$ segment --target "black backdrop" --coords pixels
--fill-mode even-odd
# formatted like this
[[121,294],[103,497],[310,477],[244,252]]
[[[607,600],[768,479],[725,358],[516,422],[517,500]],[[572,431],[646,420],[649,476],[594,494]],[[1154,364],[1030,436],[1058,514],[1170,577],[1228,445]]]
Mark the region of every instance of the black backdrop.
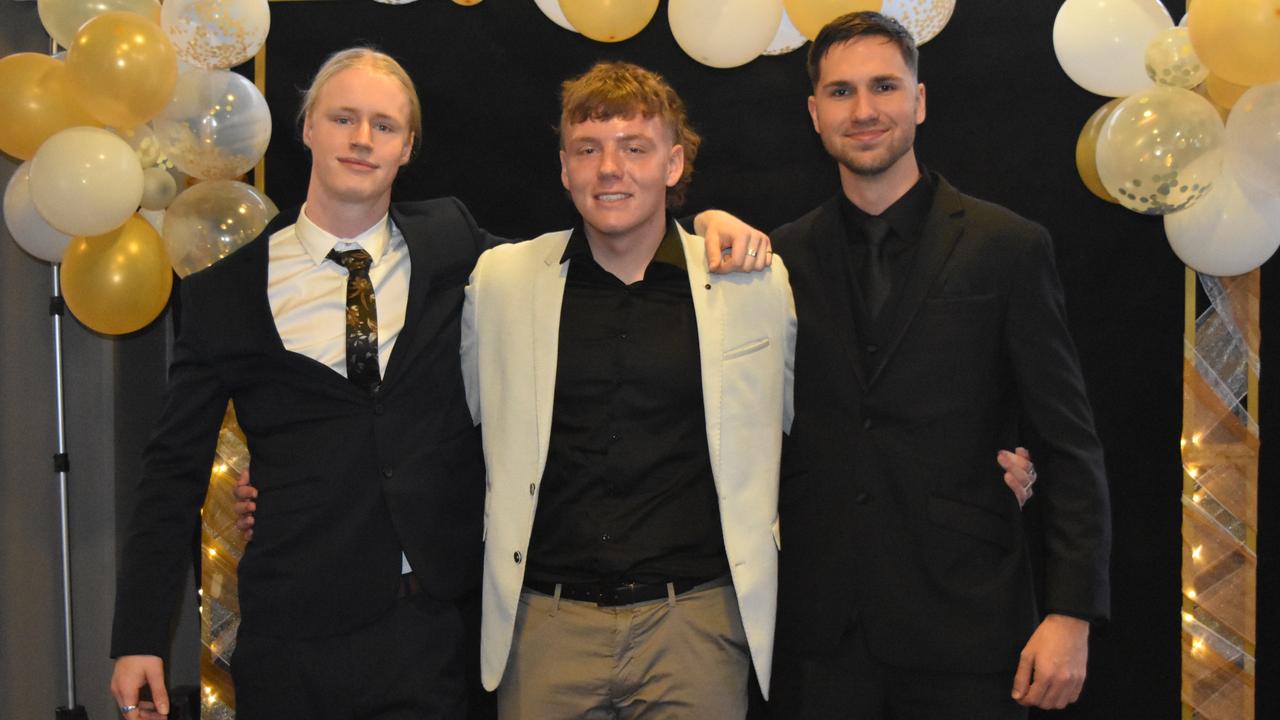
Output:
[[[1074,144],[1085,119],[1106,100],[1077,88],[1057,66],[1050,37],[1058,2],[1017,0],[961,0],[947,29],[922,49],[921,78],[927,87],[928,117],[916,144],[922,160],[965,191],[999,202],[1048,226],[1054,235],[1071,321],[1107,455],[1114,511],[1113,621],[1094,631],[1089,680],[1081,703],[1061,715],[1080,718],[1174,718],[1179,716],[1180,654],[1180,421],[1184,270],[1164,240],[1161,222],[1095,199],[1080,183],[1074,167]],[[266,86],[275,128],[265,167],[267,192],[282,208],[299,204],[305,196],[309,164],[295,118],[300,92],[328,52],[354,44],[371,43],[401,59],[415,79],[424,100],[425,134],[422,151],[397,181],[397,198],[458,195],[489,230],[518,237],[566,227],[574,216],[559,182],[556,135],[558,83],[600,58],[628,59],[663,73],[687,100],[693,122],[706,138],[686,208],[723,207],[766,229],[794,218],[838,189],[837,174],[812,131],[805,108],[804,51],[754,61],[741,69],[717,70],[697,64],[678,48],[667,26],[665,0],[647,30],[623,44],[600,44],[561,29],[543,16],[531,0],[489,0],[471,8],[434,0],[392,7],[368,1],[273,3]],[[1277,631],[1266,617],[1276,595],[1271,563],[1262,563],[1260,710],[1279,707],[1266,694],[1266,648]],[[1269,383],[1264,371],[1262,427],[1275,417],[1280,383]],[[1264,338],[1277,332],[1278,305],[1264,299]],[[1263,552],[1275,501],[1264,487]],[[1264,288],[1277,284],[1275,261],[1265,268]],[[1262,476],[1274,475],[1275,453],[1267,449]],[[1176,21],[1185,3],[1165,2]],[[1277,354],[1264,348],[1264,365]]]

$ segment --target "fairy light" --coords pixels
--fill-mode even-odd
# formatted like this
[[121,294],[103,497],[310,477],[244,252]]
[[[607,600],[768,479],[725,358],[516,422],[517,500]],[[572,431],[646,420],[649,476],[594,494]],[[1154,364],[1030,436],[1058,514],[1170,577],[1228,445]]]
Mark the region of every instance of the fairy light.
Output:
[[1194,561],[1201,561],[1201,556],[1203,545],[1198,545],[1192,549],[1191,555]]

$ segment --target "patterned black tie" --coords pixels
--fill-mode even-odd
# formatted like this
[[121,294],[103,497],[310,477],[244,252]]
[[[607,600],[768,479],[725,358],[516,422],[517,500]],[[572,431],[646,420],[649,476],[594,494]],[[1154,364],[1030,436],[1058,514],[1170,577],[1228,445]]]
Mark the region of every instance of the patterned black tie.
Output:
[[345,267],[348,271],[346,321],[346,343],[347,377],[354,384],[368,391],[374,390],[380,383],[376,302],[373,287],[368,271],[372,261],[370,255],[363,249],[358,248],[343,252],[332,250],[326,255],[328,259]]
[[889,296],[891,288],[891,274],[885,249],[885,243],[891,232],[891,227],[888,222],[878,217],[871,217],[866,220],[864,228],[868,245],[867,261],[863,274],[863,292],[867,310],[871,319],[876,319]]

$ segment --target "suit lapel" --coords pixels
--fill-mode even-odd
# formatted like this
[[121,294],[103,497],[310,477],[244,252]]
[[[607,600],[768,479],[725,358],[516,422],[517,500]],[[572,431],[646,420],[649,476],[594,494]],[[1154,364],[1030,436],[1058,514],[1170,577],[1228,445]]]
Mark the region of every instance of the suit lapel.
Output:
[[848,259],[841,247],[847,234],[840,218],[840,196],[835,196],[827,201],[815,217],[811,236],[819,266],[817,270],[824,276],[824,290],[821,294],[821,302],[829,307],[831,312],[830,320],[839,336],[847,367],[851,368],[860,385],[865,388],[867,384],[860,355],[857,349],[857,328],[850,294],[851,280],[848,276]]
[[718,484],[723,476],[720,465],[721,433],[722,360],[724,352],[724,309],[721,296],[716,287],[719,282],[708,273],[705,245],[701,238],[688,235],[681,227],[679,231],[686,262],[686,266],[697,327],[706,433],[714,477]]
[[398,212],[394,204],[390,209],[392,220],[404,238],[410,257],[410,281],[406,303],[404,324],[389,358],[384,378],[384,386],[390,386],[402,371],[406,358],[411,356],[421,331],[420,326],[430,288],[433,283],[432,276],[440,258],[432,258],[430,251],[431,239],[426,218],[415,215],[411,216]]
[[533,388],[538,440],[538,467],[540,476],[548,455],[558,358],[560,321],[567,274],[570,262],[559,262],[570,237],[570,232],[564,232],[561,237],[550,243],[547,251],[535,260],[534,275],[528,309],[533,342],[532,353]]
[[963,208],[958,191],[939,176],[933,205],[923,227],[917,254],[901,296],[896,303],[891,325],[887,329],[882,362],[878,364],[868,384],[874,383],[888,364],[950,255],[963,231]]

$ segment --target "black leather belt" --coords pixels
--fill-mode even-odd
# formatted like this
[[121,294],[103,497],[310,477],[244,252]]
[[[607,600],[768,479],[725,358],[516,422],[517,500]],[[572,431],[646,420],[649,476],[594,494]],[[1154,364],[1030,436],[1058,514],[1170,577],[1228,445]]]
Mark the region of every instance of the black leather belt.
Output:
[[411,572],[400,575],[400,583],[398,593],[398,598],[405,598],[414,596],[422,592],[422,587],[415,574]]
[[[621,606],[668,597],[668,583],[650,583],[623,582],[619,583],[568,583],[560,584],[560,598],[594,603],[600,606]],[[526,579],[524,583],[525,588],[547,595],[555,596],[556,583],[531,580]],[[710,581],[708,580],[671,580],[676,595],[684,593]]]

